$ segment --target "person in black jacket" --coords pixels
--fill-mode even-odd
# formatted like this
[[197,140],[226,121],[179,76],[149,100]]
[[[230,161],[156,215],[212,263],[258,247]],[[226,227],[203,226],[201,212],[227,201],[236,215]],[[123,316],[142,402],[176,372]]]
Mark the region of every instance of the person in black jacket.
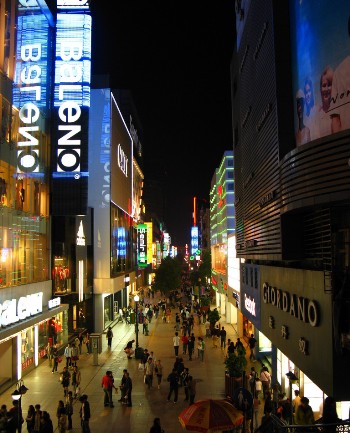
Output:
[[168,401],[170,401],[171,396],[174,391],[174,403],[176,403],[178,399],[178,377],[177,370],[175,369],[173,369],[171,373],[168,376],[167,381],[169,382],[169,386],[170,386],[168,395],[167,400]]
[[88,397],[85,393],[78,399],[81,403],[81,407],[79,412],[80,414],[81,421],[82,433],[90,433],[89,421],[91,416],[90,407],[90,405],[88,401]]
[[161,427],[160,420],[160,418],[156,417],[158,418],[155,418],[152,426],[149,433],[164,433],[164,431]]

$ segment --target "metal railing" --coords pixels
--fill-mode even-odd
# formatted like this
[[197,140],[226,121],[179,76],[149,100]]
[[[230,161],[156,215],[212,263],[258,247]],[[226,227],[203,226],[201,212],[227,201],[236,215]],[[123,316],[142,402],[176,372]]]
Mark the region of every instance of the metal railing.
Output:
[[320,433],[350,433],[350,420],[341,421],[336,423],[324,424],[320,423],[316,423],[312,425],[289,425],[282,421],[277,416],[272,414],[271,417],[271,422],[267,425],[260,425],[256,430],[255,428],[254,433]]

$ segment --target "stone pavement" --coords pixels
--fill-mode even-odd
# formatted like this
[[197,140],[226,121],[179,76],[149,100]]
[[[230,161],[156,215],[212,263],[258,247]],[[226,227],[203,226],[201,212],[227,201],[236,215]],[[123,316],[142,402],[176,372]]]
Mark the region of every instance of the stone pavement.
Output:
[[[154,352],[155,357],[161,360],[163,365],[163,383],[158,391],[155,379],[153,389],[148,390],[143,381],[143,372],[138,370],[139,361],[133,358],[128,360],[123,350],[127,342],[135,337],[135,326],[122,323],[116,324],[113,328],[114,337],[111,350],[108,349],[106,335],[102,336],[103,346],[102,353],[98,355],[98,365],[93,365],[93,355],[87,354],[83,344],[83,352],[78,362],[82,376],[81,393],[87,394],[91,409],[90,429],[92,433],[102,432],[107,433],[117,432],[130,433],[148,433],[155,417],[160,417],[162,426],[166,433],[184,432],[178,420],[179,413],[189,405],[185,400],[184,389],[180,386],[178,402],[167,401],[169,385],[166,379],[172,369],[175,359],[172,338],[175,332],[175,315],[173,310],[171,324],[163,323],[160,317],[149,325],[149,336],[142,335],[142,325],[139,326],[139,346]],[[219,348],[213,348],[211,338],[206,340],[205,362],[198,361],[196,347],[193,360],[189,361],[187,355],[183,355],[184,363],[193,377],[199,380],[195,401],[208,398],[220,399],[225,397],[225,368],[224,363],[225,351]],[[52,374],[47,360],[23,378],[25,385],[29,390],[22,398],[23,417],[25,418],[29,404],[41,403],[41,409],[49,412],[57,431],[56,411],[59,399],[63,399],[63,390],[58,373]],[[114,408],[104,407],[101,380],[107,370],[112,370],[116,386],[119,385],[124,367],[128,369],[133,382],[132,407],[119,404],[120,392],[114,395]],[[79,415],[80,402],[76,401],[74,405],[73,424],[73,431],[81,431]],[[11,394],[14,390],[14,386],[0,396],[0,403],[11,407]],[[227,331],[227,337],[236,341],[237,335],[233,327],[222,320],[222,324]],[[204,324],[199,325],[196,323],[194,329],[195,336],[205,336]],[[59,366],[59,372],[63,369],[63,361]],[[158,301],[157,297],[150,302]],[[247,371],[251,370],[248,363]],[[24,423],[23,430],[27,431]],[[182,352],[180,345],[180,357]]]

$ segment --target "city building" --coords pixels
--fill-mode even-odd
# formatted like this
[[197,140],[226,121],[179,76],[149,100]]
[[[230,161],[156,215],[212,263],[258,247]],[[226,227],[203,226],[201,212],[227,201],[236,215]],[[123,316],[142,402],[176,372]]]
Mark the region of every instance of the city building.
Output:
[[[287,2],[272,1],[257,2],[236,0],[237,41],[231,68],[235,179],[236,244],[237,256],[244,261],[241,267],[241,286],[242,310],[246,323],[246,335],[253,331],[258,341],[259,358],[271,368],[273,380],[289,396],[296,387],[308,398],[315,412],[319,413],[325,396],[329,395],[342,402],[339,414],[342,419],[348,419],[350,378],[343,374],[350,362],[349,281],[348,277],[350,220],[349,193],[349,121],[350,117],[349,90],[349,76],[349,47],[348,4],[340,1],[335,10],[327,8],[326,2],[291,0]],[[298,379],[291,381],[289,371]]]

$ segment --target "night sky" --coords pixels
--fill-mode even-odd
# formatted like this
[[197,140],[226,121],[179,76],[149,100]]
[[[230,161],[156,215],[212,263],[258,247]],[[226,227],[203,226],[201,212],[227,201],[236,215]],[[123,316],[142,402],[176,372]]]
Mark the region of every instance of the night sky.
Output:
[[218,167],[224,152],[233,148],[230,91],[230,66],[234,45],[234,1],[222,0],[203,2],[195,0],[162,1],[126,0],[111,1],[93,0],[91,6],[93,20],[92,63],[92,74],[110,73],[114,88],[130,89],[143,127],[142,141],[145,165],[144,171],[147,176],[147,166],[159,166],[159,170],[166,173],[165,187],[167,194],[165,220],[166,226],[172,238],[172,244],[182,246],[190,241],[190,230],[192,223],[192,203],[194,195],[209,202],[210,184],[214,171]]

